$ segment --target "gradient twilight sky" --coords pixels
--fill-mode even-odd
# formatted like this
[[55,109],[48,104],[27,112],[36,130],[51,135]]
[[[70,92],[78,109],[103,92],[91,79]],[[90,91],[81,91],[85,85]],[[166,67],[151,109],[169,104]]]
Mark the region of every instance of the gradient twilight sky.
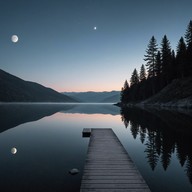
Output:
[[[146,48],[150,39],[154,35],[159,45],[164,35],[166,34],[171,43],[172,49],[175,49],[180,37],[184,36],[187,26],[192,18],[192,1],[190,0],[118,0],[0,0],[0,68],[23,79],[40,83],[45,86],[50,87],[60,92],[69,91],[103,91],[120,90],[124,83],[125,79],[129,79],[135,67],[140,71],[141,65],[146,63],[143,61]],[[20,40],[16,43],[11,42],[11,36],[17,34]]]

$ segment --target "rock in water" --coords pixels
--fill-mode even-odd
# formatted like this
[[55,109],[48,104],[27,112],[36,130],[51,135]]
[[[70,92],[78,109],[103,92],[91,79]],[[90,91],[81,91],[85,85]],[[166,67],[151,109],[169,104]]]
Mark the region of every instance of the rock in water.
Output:
[[74,175],[78,174],[79,172],[79,170],[75,168],[71,169],[69,172],[69,174]]

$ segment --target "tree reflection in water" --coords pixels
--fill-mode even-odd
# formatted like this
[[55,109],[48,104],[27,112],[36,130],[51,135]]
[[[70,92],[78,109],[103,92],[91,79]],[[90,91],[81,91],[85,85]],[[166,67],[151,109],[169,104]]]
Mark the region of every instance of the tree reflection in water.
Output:
[[150,109],[145,110],[136,108],[121,108],[121,117],[124,124],[126,128],[130,128],[131,133],[134,139],[139,138],[141,142],[146,146],[145,151],[146,157],[151,168],[154,172],[158,162],[162,162],[161,163],[165,171],[166,171],[171,163],[172,155],[176,152],[177,158],[181,165],[184,169],[192,185],[192,151],[190,147],[192,144],[192,117],[191,113],[185,113],[177,111]]

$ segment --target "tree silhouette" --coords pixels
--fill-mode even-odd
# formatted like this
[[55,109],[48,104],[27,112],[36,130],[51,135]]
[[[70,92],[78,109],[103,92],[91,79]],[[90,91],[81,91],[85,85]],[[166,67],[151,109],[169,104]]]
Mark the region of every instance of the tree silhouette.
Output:
[[186,164],[186,170],[185,170],[189,179],[189,180],[192,185],[192,157],[189,156],[189,157]]
[[124,91],[125,90],[129,89],[129,85],[126,79],[123,87]]
[[145,152],[147,155],[148,162],[152,170],[154,171],[156,166],[159,159],[159,156],[157,155],[155,141],[155,132],[152,131],[148,133],[148,140],[146,144],[147,148],[146,148]]
[[155,144],[156,148],[156,151],[159,157],[161,155],[162,149],[162,134],[160,130],[157,130],[156,132],[156,136],[155,140],[156,146]]
[[121,103],[127,103],[128,101],[129,86],[128,82],[126,81],[128,80],[125,80],[124,85],[122,88],[120,95],[120,99]]
[[145,57],[144,61],[147,61],[146,65],[148,74],[148,77],[154,77],[155,75],[155,63],[157,52],[157,44],[156,40],[154,36],[153,35],[149,42],[146,52],[148,54],[144,55]]
[[144,143],[146,136],[146,129],[141,126],[140,127],[140,132],[139,130],[140,135],[140,139],[142,143]]
[[146,54],[144,55],[146,63],[147,73],[145,70],[145,66],[142,64],[139,75],[138,74],[137,69],[134,69],[130,79],[130,85],[129,89],[122,89],[121,96],[121,103],[130,103],[135,102],[142,101],[149,98],[157,93],[175,79],[180,79],[184,77],[192,77],[192,21],[190,21],[185,34],[186,44],[183,37],[181,37],[176,48],[176,55],[174,50],[171,49],[170,42],[165,34],[162,39],[159,51],[157,48],[157,43],[154,35],[150,40],[146,50]]
[[131,86],[132,86],[139,83],[139,76],[137,70],[138,69],[134,69],[134,70],[131,77],[130,82]]
[[169,74],[170,74],[172,57],[171,54],[171,49],[169,40],[168,40],[166,35],[165,35],[162,40],[161,46],[161,50],[162,66],[162,80],[163,86],[167,85],[170,81],[169,81],[170,79]]
[[192,21],[191,19],[187,27],[187,29],[185,34],[185,38],[187,46],[188,48],[192,42]]
[[177,147],[177,151],[176,149],[177,154],[177,158],[178,158],[181,165],[183,167],[187,159],[187,151],[185,149],[185,145],[184,147],[183,142],[178,142]]
[[142,63],[142,65],[140,70],[139,79],[141,83],[143,81],[146,80],[146,75],[147,77],[145,67]]
[[168,170],[167,169],[171,162],[171,156],[173,152],[174,154],[175,144],[175,139],[174,137],[170,137],[171,131],[170,133],[168,132],[164,132],[162,136],[163,136],[162,145],[162,149],[161,160],[164,170]]
[[181,37],[177,46],[177,54],[176,61],[178,69],[179,70],[177,70],[179,74],[178,73],[178,77],[184,77],[187,69],[186,68],[186,55],[187,57],[186,45],[184,41],[184,39],[185,38]]
[[122,120],[125,126],[126,129],[129,125],[129,120],[127,120],[127,117],[126,119],[122,113],[121,117],[121,121]]
[[158,51],[155,59],[155,64],[156,68],[155,66],[155,72],[158,77],[159,77],[162,71],[162,66],[161,59],[161,55],[160,51]]
[[190,76],[192,76],[192,20],[191,20],[188,25],[187,28],[185,35],[185,38],[187,46],[187,74],[185,75]]
[[139,126],[136,122],[132,121],[130,121],[130,129],[134,139],[136,139],[137,136],[139,132]]
[[147,109],[148,111],[136,108],[130,107],[132,108],[122,108],[121,113],[122,119],[126,127],[130,124],[129,128],[134,139],[138,138],[144,144],[145,148],[144,152],[146,156],[148,164],[149,164],[152,170],[155,170],[157,163],[161,163],[161,164],[165,171],[166,171],[171,164],[171,160],[175,161],[175,156],[171,154],[176,154],[177,159],[185,172],[191,183],[192,183],[192,151],[190,147],[192,144],[191,136],[192,134],[191,130],[192,124],[192,120],[190,115],[185,115],[174,111],[153,109],[151,110]]
[[129,113],[126,112],[126,108],[121,108],[121,112],[120,110],[121,115],[121,119],[123,122],[126,128],[129,126],[130,118],[129,117]]
[[171,80],[178,78],[178,68],[177,70],[178,67],[177,66],[175,52],[173,49],[171,55],[172,56],[171,67]]

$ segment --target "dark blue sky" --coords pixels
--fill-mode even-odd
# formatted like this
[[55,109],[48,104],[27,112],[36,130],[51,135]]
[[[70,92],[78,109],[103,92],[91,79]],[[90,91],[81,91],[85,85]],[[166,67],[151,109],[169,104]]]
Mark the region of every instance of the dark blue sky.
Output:
[[[141,64],[146,64],[143,60],[146,48],[151,37],[154,35],[160,45],[163,36],[166,34],[171,43],[172,48],[175,49],[180,37],[184,35],[189,21],[192,20],[192,0],[186,0],[159,1],[151,0],[136,0],[132,1],[128,0],[0,0],[0,68],[24,79],[37,82],[60,91],[99,91],[120,90],[125,80],[129,79],[134,68],[140,69]],[[17,34],[20,40],[16,43],[11,42],[11,36]],[[97,30],[93,29],[97,26]]]

